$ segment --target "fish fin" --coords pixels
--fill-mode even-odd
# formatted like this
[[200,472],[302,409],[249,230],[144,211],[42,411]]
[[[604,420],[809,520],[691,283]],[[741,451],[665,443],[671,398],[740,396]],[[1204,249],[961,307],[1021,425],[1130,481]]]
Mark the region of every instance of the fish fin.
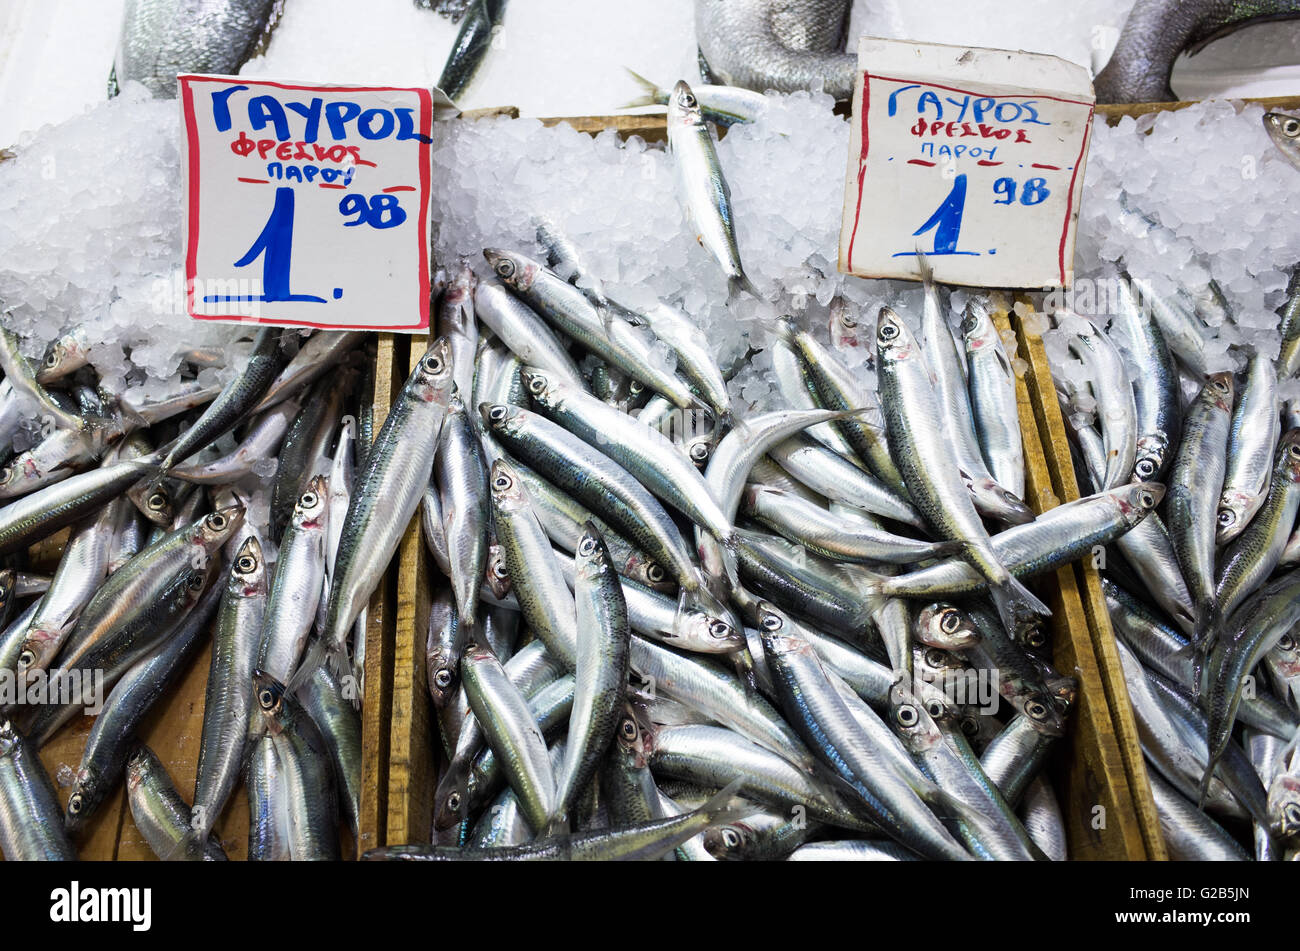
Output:
[[915,250],[918,266],[922,282],[928,286],[934,283],[933,269],[926,255],[918,246]]
[[756,299],[762,301],[768,300],[744,272],[728,279],[728,305],[738,300],[742,293],[748,293]]
[[931,557],[951,557],[958,556],[964,551],[966,547],[965,543],[959,540],[935,542]]
[[159,860],[165,862],[180,861],[192,846],[201,855],[202,853],[202,843],[207,837],[208,832],[190,828],[163,854],[158,855]]
[[[872,599],[884,596],[883,587],[891,576],[872,571],[864,567],[859,566],[857,570],[845,574],[864,599]],[[964,543],[961,547],[964,549]]]
[[1211,758],[1210,762],[1208,762],[1199,785],[1197,805],[1198,809],[1204,811],[1206,801],[1209,787],[1212,781],[1216,766],[1216,758]]
[[550,817],[547,823],[536,837],[537,841],[566,836],[570,834],[571,830],[570,822],[567,809]]
[[286,692],[293,693],[313,676],[318,668],[327,661],[331,664],[331,668],[340,674],[352,672],[349,670],[338,670],[337,651],[328,647],[323,639],[317,638],[310,642],[297,668],[288,680]]
[[697,812],[707,818],[711,825],[727,823],[753,814],[756,809],[753,805],[739,798],[739,793],[745,782],[747,777],[740,775],[698,808]]
[[628,67],[624,67],[625,71],[643,90],[643,94],[625,103],[617,108],[624,109],[654,105],[663,105],[659,97],[664,94],[657,84]]
[[1009,575],[1006,580],[1000,583],[989,582],[988,589],[1000,619],[1006,630],[1012,632],[1016,631],[1017,608],[1025,608],[1044,616],[1051,616],[1050,609],[1025,588],[1023,584]]

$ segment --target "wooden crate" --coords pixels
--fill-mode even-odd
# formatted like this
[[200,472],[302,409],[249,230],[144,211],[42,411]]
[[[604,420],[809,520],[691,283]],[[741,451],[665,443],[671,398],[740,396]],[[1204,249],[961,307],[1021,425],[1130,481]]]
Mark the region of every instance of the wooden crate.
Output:
[[[388,749],[395,621],[391,607],[397,587],[391,571],[369,604],[362,717],[363,777],[358,843],[353,842],[349,829],[342,830],[343,855],[347,857],[382,844],[387,797]],[[157,754],[187,802],[194,789],[210,658],[210,639],[197,652],[168,693],[154,706],[139,729],[139,738]],[[122,783],[103,802],[77,841],[79,857],[86,860],[152,860],[156,858],[134,825]],[[82,716],[65,726],[41,750],[40,757],[58,790],[60,803],[65,802],[69,789],[56,784],[63,767],[76,769],[94,719]],[[246,793],[241,782],[214,830],[231,860],[246,859],[249,820]],[[381,335],[374,404],[376,432],[384,420],[395,391],[390,386],[402,384],[404,373],[392,384],[394,374],[384,361],[392,351],[390,333]],[[68,534],[66,530],[32,549],[31,562],[52,572]]]

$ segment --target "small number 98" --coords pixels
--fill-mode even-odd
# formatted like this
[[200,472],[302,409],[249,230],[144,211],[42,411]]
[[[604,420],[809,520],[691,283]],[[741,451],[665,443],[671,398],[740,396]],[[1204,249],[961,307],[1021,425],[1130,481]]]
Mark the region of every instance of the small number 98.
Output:
[[406,212],[401,207],[396,197],[390,194],[379,194],[371,196],[367,202],[366,196],[356,193],[349,193],[339,202],[339,212],[345,216],[356,216],[354,220],[345,221],[343,226],[352,227],[367,224],[381,230],[398,226],[406,220]]

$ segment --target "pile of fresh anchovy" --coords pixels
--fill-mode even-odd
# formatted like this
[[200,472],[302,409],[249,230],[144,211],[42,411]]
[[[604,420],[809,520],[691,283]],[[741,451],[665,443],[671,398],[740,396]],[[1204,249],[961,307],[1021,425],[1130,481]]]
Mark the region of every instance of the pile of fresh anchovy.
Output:
[[[490,275],[480,280],[466,262],[453,275],[437,310],[438,334],[406,386],[412,406],[439,405],[443,421],[423,498],[422,525],[436,573],[426,648],[428,681],[446,760],[434,797],[434,840],[375,849],[367,858],[404,860],[643,859],[1065,859],[1063,817],[1042,767],[1065,727],[1077,684],[1051,667],[1044,606],[1018,579],[1052,571],[1124,535],[1162,500],[1160,484],[1124,481],[1035,518],[1023,501],[1025,474],[1013,366],[989,311],[977,300],[968,304],[956,335],[940,290],[927,280],[919,334],[887,307],[875,323],[875,388],[794,318],[779,319],[755,345],[768,349],[786,407],[738,417],[708,342],[690,319],[668,304],[634,311],[615,302],[551,221],[538,223],[537,254],[485,248]],[[742,268],[725,183],[696,95],[680,82],[669,97],[669,137],[692,225],[736,293],[759,293]],[[840,338],[852,338],[855,318],[842,310]],[[432,382],[450,363],[451,384]]]
[[[151,848],[162,858],[226,859],[212,832],[241,776],[247,784],[251,816],[249,858],[338,858],[341,816],[356,830],[360,777],[360,681],[344,651],[366,600],[389,559],[382,534],[361,523],[368,508],[354,492],[382,462],[368,451],[371,382],[352,366],[374,367],[359,333],[257,331],[249,354],[224,386],[207,383],[198,370],[223,363],[223,353],[188,353],[188,373],[167,386],[140,384],[110,394],[89,365],[84,335],[75,330],[52,344],[39,368],[28,362],[12,332],[0,328],[0,675],[8,687],[0,732],[0,849],[6,859],[76,858],[76,840],[98,808],[124,783],[135,824]],[[211,661],[192,809],[160,761],[137,737],[141,724],[210,635]],[[85,743],[64,808],[37,755],[38,749],[95,702],[95,684],[108,691]],[[62,531],[62,554],[52,578],[32,574],[28,552]],[[322,648],[307,649],[314,630]]]
[[[1080,484],[1099,490],[1138,478],[1165,483],[1164,507],[1114,543],[1106,558],[1103,585],[1166,844],[1172,857],[1190,859],[1291,859],[1300,854],[1300,756],[1296,752],[1300,650],[1295,642],[1300,615],[1300,407],[1279,397],[1280,389],[1300,371],[1300,269],[1293,277],[1281,313],[1279,357],[1248,353],[1240,374],[1206,372],[1207,321],[1223,323],[1225,303],[1213,289],[1161,298],[1142,281],[1121,273],[1108,330],[1075,314],[1057,312],[1057,333],[1065,337],[1068,359],[1083,362],[1083,374],[1057,373],[1058,391],[1070,421]],[[1074,409],[1095,403],[1097,427]]]

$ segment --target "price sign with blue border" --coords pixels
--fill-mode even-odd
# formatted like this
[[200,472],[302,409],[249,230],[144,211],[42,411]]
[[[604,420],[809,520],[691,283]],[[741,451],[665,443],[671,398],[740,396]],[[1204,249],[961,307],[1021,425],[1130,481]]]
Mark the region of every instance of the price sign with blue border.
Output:
[[283,83],[229,76],[183,75],[177,78],[183,117],[183,160],[185,171],[185,257],[188,311],[195,319],[323,328],[420,332],[429,329],[430,266],[430,188],[434,101],[430,89]]
[[865,277],[918,279],[917,249],[924,252],[939,282],[974,286],[1040,288],[1070,285],[1073,275],[1074,238],[1095,100],[1087,70],[1047,55],[862,38],[859,51],[860,70],[855,91],[853,125],[840,244],[839,270]]

